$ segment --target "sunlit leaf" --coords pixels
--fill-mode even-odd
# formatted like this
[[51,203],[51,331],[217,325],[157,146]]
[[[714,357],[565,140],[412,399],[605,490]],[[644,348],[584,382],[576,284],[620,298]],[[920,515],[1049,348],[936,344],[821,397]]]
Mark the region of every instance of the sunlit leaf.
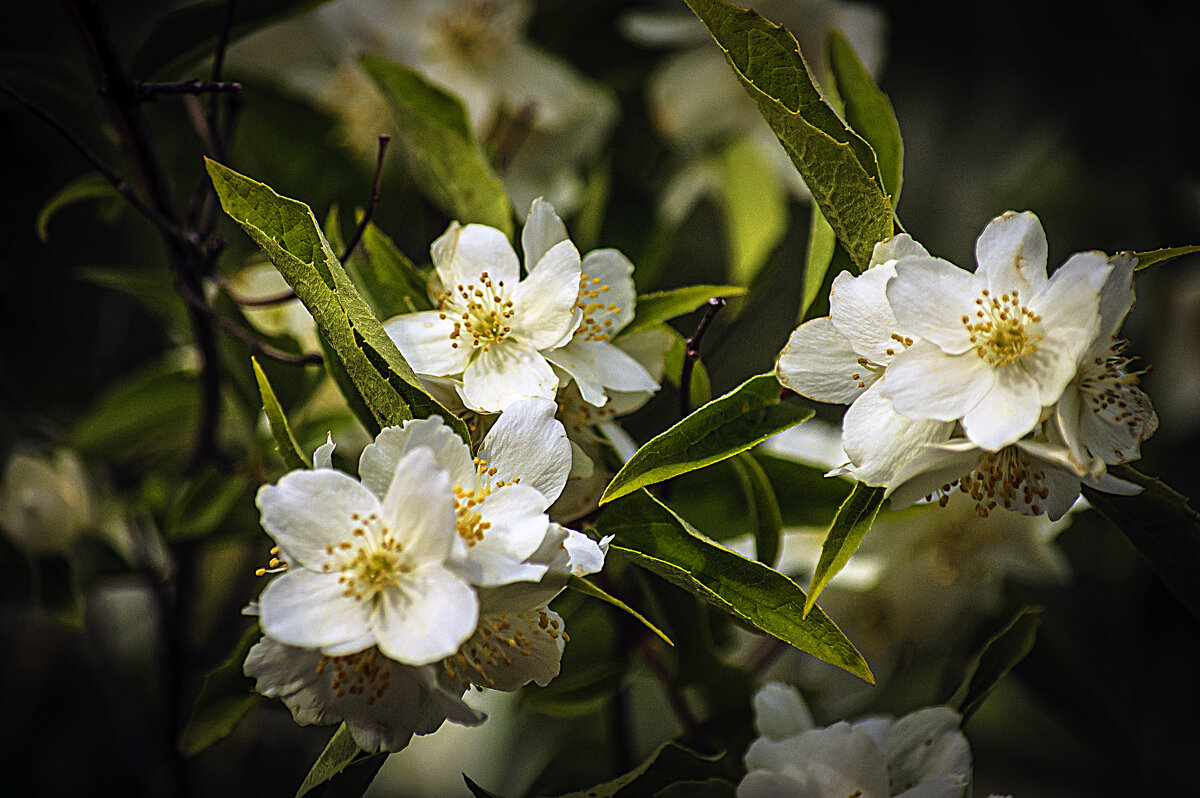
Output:
[[1179,247],[1165,248],[1139,253],[1135,253],[1138,260],[1134,271],[1140,271],[1185,256],[1200,252],[1200,245],[1188,245]]
[[369,754],[359,749],[346,725],[342,723],[308,773],[296,794],[296,798],[310,795],[314,798],[357,798],[364,793],[388,757],[383,753]]
[[837,246],[837,236],[821,213],[819,206],[814,204],[812,208],[808,243],[805,262],[803,291],[798,320],[804,320],[809,309],[821,294],[825,281],[826,275],[833,260]]
[[873,524],[884,500],[885,489],[881,487],[872,487],[857,482],[850,494],[840,507],[825,538],[820,556],[811,581],[804,610],[805,615],[815,606],[816,599],[833,578],[847,563]]
[[803,590],[786,576],[758,562],[750,560],[703,537],[683,519],[643,490],[614,501],[598,518],[597,531],[616,536],[610,549],[723,611],[787,643],[873,683],[873,677],[862,655],[819,607],[802,618],[805,596]]
[[296,469],[311,468],[311,464],[302,452],[291,430],[283,410],[266,376],[256,358],[251,359],[262,401],[262,405],[276,444],[275,448],[288,469]]
[[693,285],[680,288],[640,295],[637,299],[634,318],[621,334],[625,335],[641,330],[652,328],[671,319],[690,313],[700,308],[710,299],[719,297],[730,298],[744,295],[747,291],[745,287],[725,285]]
[[248,711],[256,705],[261,697],[254,689],[254,680],[244,675],[243,665],[250,650],[262,637],[257,622],[245,632],[229,657],[223,662],[205,675],[201,689],[193,705],[191,714],[181,734],[177,747],[186,756],[195,755],[228,736]]
[[750,285],[786,232],[787,222],[787,200],[785,187],[755,141],[739,137],[721,151],[717,162],[720,174],[721,198],[731,255],[733,279],[740,285]]
[[668,645],[674,645],[671,639],[641,614],[619,599],[609,594],[591,582],[580,577],[572,575],[568,582],[568,587],[583,594],[603,601],[621,610],[634,618]]
[[600,505],[641,488],[714,463],[746,450],[775,434],[803,422],[813,415],[813,410],[780,402],[779,384],[773,374],[755,376],[729,393],[710,402],[641,447],[613,478],[600,500]]
[[364,256],[356,261],[357,271],[363,282],[364,291],[370,299],[373,307],[381,319],[387,319],[400,314],[429,309],[433,307],[428,295],[426,279],[388,236],[373,223],[368,223],[360,245]]
[[969,668],[966,676],[950,702],[962,715],[964,724],[969,720],[995,688],[1001,679],[1029,654],[1033,647],[1041,618],[1042,607],[1027,607],[1021,609],[1009,623],[986,643]]

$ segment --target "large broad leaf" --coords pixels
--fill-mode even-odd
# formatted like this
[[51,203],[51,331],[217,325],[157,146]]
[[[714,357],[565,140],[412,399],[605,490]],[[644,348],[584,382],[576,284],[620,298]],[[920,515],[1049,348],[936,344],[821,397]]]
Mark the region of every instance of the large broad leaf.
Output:
[[1200,572],[1200,516],[1188,503],[1188,499],[1157,479],[1143,474],[1128,466],[1113,466],[1108,471],[1114,476],[1142,487],[1142,493],[1134,496],[1121,496],[1102,492],[1085,486],[1082,491],[1089,503],[1117,527],[1146,558],[1167,587],[1195,617],[1200,618],[1200,584],[1195,576]]
[[890,196],[893,208],[897,205],[902,185],[903,169],[903,144],[898,121],[889,98],[877,86],[847,37],[838,29],[830,29],[828,36],[829,63],[848,124],[870,144],[876,156],[884,189]]
[[186,757],[196,754],[228,736],[247,712],[257,704],[261,697],[254,689],[254,680],[244,675],[243,665],[252,647],[262,636],[258,625],[254,624],[243,635],[235,649],[225,661],[206,675],[178,744],[180,750]]
[[361,279],[363,288],[380,318],[385,319],[404,313],[433,309],[426,286],[426,279],[388,236],[373,223],[369,223],[364,232],[361,244],[363,255],[356,263],[358,275]]
[[502,183],[492,170],[482,150],[474,139],[465,110],[458,99],[432,83],[418,72],[406,66],[374,55],[366,54],[361,57],[361,64],[383,94],[396,118],[417,179],[431,199],[452,217],[462,223],[480,223],[499,229],[511,238],[513,210]]
[[[131,72],[138,79],[173,78],[214,53],[230,0],[208,0],[182,7],[165,15],[159,19],[145,39],[132,60]],[[231,43],[263,27],[320,6],[329,0],[237,0],[229,36]]]
[[745,287],[726,285],[705,285],[688,286],[664,291],[647,293],[638,296],[635,307],[635,317],[619,335],[626,335],[640,330],[649,329],[669,320],[695,311],[712,298],[742,296],[748,291]]
[[738,78],[784,146],[829,223],[859,269],[867,268],[874,244],[893,235],[892,206],[882,187],[876,156],[868,143],[848,127],[821,95],[793,37],[788,31],[767,21],[754,11],[746,11],[719,0],[686,0],[724,52]]
[[207,167],[225,212],[241,225],[270,258],[310,312],[326,341],[334,350],[379,427],[396,425],[410,418],[439,415],[466,440],[470,438],[464,423],[430,396],[353,285],[328,244],[307,204],[279,196],[272,189],[208,159]]
[[815,605],[816,599],[834,576],[842,569],[859,546],[872,525],[884,501],[885,488],[868,486],[857,482],[850,494],[840,507],[825,538],[820,556],[811,581],[804,611],[806,615]]
[[786,232],[788,207],[785,187],[754,141],[741,137],[722,149],[718,161],[726,232],[729,243],[733,278],[739,285],[750,285]]
[[965,724],[995,688],[1001,679],[1029,654],[1033,647],[1041,618],[1042,607],[1025,607],[999,632],[990,638],[972,664],[950,703],[958,708]]
[[288,469],[298,469],[311,468],[311,464],[301,451],[287,421],[286,416],[266,376],[256,358],[251,357],[252,363],[262,402],[263,409],[265,413],[276,444],[275,448]]
[[630,615],[667,644],[673,646],[673,641],[640,613],[630,607],[624,602],[608,593],[593,583],[573,574],[568,581],[567,587],[586,595],[603,601]]
[[781,549],[782,517],[775,491],[764,469],[750,452],[744,452],[729,460],[742,486],[745,498],[744,511],[748,518],[754,536],[756,560],[770,567],[776,566]]
[[640,448],[611,481],[600,500],[603,504],[645,486],[718,462],[748,449],[777,433],[803,422],[813,415],[813,410],[780,402],[780,387],[773,373],[753,377],[733,391],[708,403]]
[[364,793],[388,757],[383,753],[369,754],[359,749],[347,727],[342,723],[310,770],[296,794],[296,798],[308,795],[323,798],[357,798]]
[[1138,260],[1134,271],[1139,271],[1188,255],[1200,252],[1200,245],[1189,245],[1177,247],[1166,248],[1140,253],[1135,253]]
[[874,679],[865,660],[835,624],[818,608],[802,618],[806,594],[788,577],[756,561],[750,560],[705,538],[670,509],[642,490],[614,503],[601,514],[596,527],[601,533],[616,535],[610,549],[729,614],[797,648],[844,669],[872,683]]

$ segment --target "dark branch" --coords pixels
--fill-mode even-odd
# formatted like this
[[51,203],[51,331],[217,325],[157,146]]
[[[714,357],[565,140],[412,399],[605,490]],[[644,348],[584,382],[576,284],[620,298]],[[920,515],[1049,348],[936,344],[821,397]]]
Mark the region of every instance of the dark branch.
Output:
[[155,99],[159,94],[184,94],[223,93],[238,94],[242,89],[242,85],[237,82],[203,81],[194,79],[174,82],[138,82],[134,84],[134,89],[137,99],[142,102]]
[[215,273],[209,277],[234,301],[241,306],[252,307],[270,306],[297,299],[296,294],[290,289],[278,294],[270,296],[253,298],[240,295],[222,275]]
[[681,419],[690,414],[691,410],[691,390],[692,376],[695,362],[700,358],[699,345],[704,335],[715,316],[726,303],[725,299],[718,297],[708,300],[706,310],[697,327],[694,335],[686,340],[684,354],[680,376],[680,401]]
[[182,285],[179,289],[184,298],[194,310],[214,320],[224,329],[239,339],[255,352],[279,361],[294,365],[321,365],[324,361],[323,356],[315,353],[298,355],[284,351],[258,338],[229,319],[217,313],[205,300],[186,285]]
[[[210,83],[221,83],[223,64],[236,4],[236,0],[227,0],[224,17],[214,53]],[[218,123],[219,95],[213,92],[210,96],[206,116],[206,125],[210,139],[213,157],[222,163],[226,161],[226,147]]]
[[384,160],[387,146],[390,141],[390,136],[383,134],[378,137],[378,147],[377,160],[373,183],[372,192],[362,218],[340,257],[341,262],[346,262],[358,244],[370,220],[376,205],[380,198],[379,194]]

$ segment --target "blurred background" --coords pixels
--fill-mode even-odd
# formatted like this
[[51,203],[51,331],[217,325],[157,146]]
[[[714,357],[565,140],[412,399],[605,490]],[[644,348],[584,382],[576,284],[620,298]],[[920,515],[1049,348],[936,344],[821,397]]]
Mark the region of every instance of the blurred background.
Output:
[[[156,230],[109,193],[42,211],[88,165],[40,120],[5,96],[0,99],[0,142],[7,188],[0,196],[0,458],[72,450],[77,461],[44,478],[88,495],[63,501],[90,531],[85,541],[34,551],[12,536],[0,544],[0,685],[0,779],[15,795],[160,794],[291,795],[326,742],[330,729],[297,727],[279,703],[260,701],[226,740],[183,760],[170,743],[206,672],[227,657],[249,624],[238,612],[261,588],[252,571],[267,558],[252,491],[282,471],[258,422],[247,362],[229,347],[229,412],[219,435],[223,457],[199,473],[186,467],[198,399],[184,316]],[[906,146],[898,216],[929,252],[970,268],[975,236],[1004,210],[1034,210],[1046,228],[1052,267],[1079,250],[1145,250],[1200,242],[1200,103],[1193,2],[832,3],[812,0],[781,11],[818,27],[841,23],[894,105]],[[718,87],[670,82],[668,61],[705,42],[671,21],[683,4],[546,0],[530,4],[522,40],[537,51],[523,75],[541,84],[545,63],[566,64],[551,90],[566,99],[553,168],[508,151],[495,118],[484,137],[521,214],[533,195],[553,197],[579,247],[616,246],[634,261],[639,292],[697,283],[741,283],[750,291],[717,318],[703,354],[715,396],[770,368],[800,316],[810,208],[801,191],[734,144],[755,138],[734,123],[701,132],[691,118],[716,119]],[[976,762],[975,795],[1082,796],[1200,793],[1193,757],[1200,752],[1200,628],[1121,534],[1087,511],[1054,533],[1061,579],[1025,578],[1012,568],[987,612],[938,642],[891,651],[888,684],[841,709],[813,700],[820,724],[873,712],[901,713],[948,698],[972,653],[1023,604],[1046,605],[1037,645],[966,728]],[[677,733],[654,675],[621,652],[623,626],[602,608],[566,595],[558,607],[573,628],[561,678],[547,689],[485,699],[493,720],[471,732],[448,726],[391,758],[371,791],[378,796],[462,794],[461,771],[502,794],[558,794],[615,776],[627,744],[637,760]],[[244,86],[226,163],[325,214],[335,204],[344,231],[370,195],[376,139],[392,125],[361,102],[336,66],[349,50],[405,57],[390,33],[418,28],[421,4],[241,2],[242,11],[291,8],[290,18],[232,44],[223,76]],[[1124,328],[1161,422],[1138,467],[1188,496],[1200,492],[1200,260],[1193,256],[1138,275],[1136,305]],[[106,161],[128,174],[69,3],[9,3],[0,14],[0,78],[58,117]],[[308,452],[333,432],[339,465],[350,469],[367,438],[314,371],[276,364],[271,374]],[[182,3],[100,2],[126,64],[154,64],[158,81],[209,76],[205,57],[182,64],[162,23]],[[423,194],[397,146],[387,160],[375,221],[419,265],[450,218]],[[142,106],[177,196],[188,198],[203,179],[197,97],[161,94]],[[729,695],[743,696],[766,671],[729,666],[687,684],[720,720],[713,686],[742,679]],[[624,425],[640,441],[658,432],[677,400],[670,387]],[[256,259],[251,242],[223,219],[228,246],[217,265],[230,281]],[[717,628],[711,650],[743,665],[746,643],[736,629]],[[769,240],[740,240],[735,215],[759,207]],[[632,740],[614,743],[613,696],[631,706]],[[699,483],[680,486],[680,512],[706,513]],[[795,28],[818,75],[822,34]],[[661,586],[640,586],[666,605],[681,599]],[[729,709],[748,736],[749,704]],[[817,417],[836,424],[839,409],[825,406]],[[828,312],[820,295],[806,316]],[[689,335],[698,316],[676,322]]]

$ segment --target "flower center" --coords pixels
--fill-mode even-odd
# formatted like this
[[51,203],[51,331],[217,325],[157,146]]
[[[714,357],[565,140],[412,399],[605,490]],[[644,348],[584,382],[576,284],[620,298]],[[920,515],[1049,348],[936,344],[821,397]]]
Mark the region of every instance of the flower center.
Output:
[[412,562],[402,552],[403,546],[393,535],[385,523],[374,513],[364,516],[354,512],[351,517],[355,524],[351,539],[326,546],[325,553],[331,557],[339,555],[335,561],[322,563],[321,570],[327,572],[335,569],[339,570],[338,583],[344,586],[343,596],[368,602],[390,588],[398,586],[405,575],[413,570]]
[[496,467],[488,467],[486,461],[480,458],[474,458],[477,477],[475,488],[469,489],[457,484],[453,489],[456,518],[456,529],[461,538],[471,547],[482,541],[491,525],[490,521],[485,521],[478,509],[492,492],[508,484],[516,484],[520,482],[520,476],[509,481],[499,480],[492,484],[491,480],[498,472]]
[[349,695],[360,695],[367,705],[372,704],[386,692],[389,686],[391,671],[387,664],[386,658],[381,655],[377,648],[373,647],[364,651],[345,656],[323,656],[316,667],[317,674],[324,674],[332,668],[332,676],[330,687],[339,698]]
[[448,675],[465,689],[474,684],[492,687],[496,685],[496,677],[488,670],[512,666],[516,655],[527,657],[532,655],[533,640],[529,635],[541,632],[553,639],[560,637],[569,642],[568,634],[560,628],[560,623],[541,609],[521,616],[531,628],[528,632],[502,612],[487,615],[482,618],[476,633],[461,646],[458,652],[441,662]]
[[983,289],[980,297],[975,300],[976,309],[974,317],[963,315],[961,320],[979,357],[994,367],[1002,366],[1036,352],[1040,341],[1045,335],[1037,330],[1042,318],[1020,302],[1018,289],[1003,294],[998,298],[994,297],[988,289]]
[[997,452],[986,454],[974,470],[954,481],[943,485],[936,491],[926,496],[927,501],[932,501],[936,495],[939,506],[944,507],[948,504],[952,490],[956,485],[962,493],[967,493],[976,503],[975,510],[978,517],[985,518],[1001,503],[1005,509],[1011,509],[1018,504],[1029,507],[1036,516],[1043,511],[1038,501],[1044,501],[1049,495],[1045,472],[1035,460],[1017,446],[1009,446]]
[[1097,357],[1083,363],[1080,369],[1079,389],[1093,412],[1111,423],[1128,426],[1135,436],[1141,436],[1150,424],[1144,403],[1135,387],[1140,383],[1142,371],[1126,373],[1125,368],[1132,361],[1123,355],[1128,341],[1120,340],[1112,343],[1104,357]]
[[615,304],[599,301],[601,294],[609,292],[611,287],[602,283],[600,278],[581,273],[579,295],[575,305],[584,315],[575,335],[586,341],[610,341],[610,329],[614,322],[612,316],[620,312],[620,308]]
[[435,27],[442,54],[453,60],[479,66],[495,59],[507,46],[511,37],[503,36],[497,25],[501,18],[501,4],[495,0],[476,0],[456,3],[436,20]]
[[478,283],[458,284],[453,291],[445,291],[439,297],[443,311],[438,315],[442,319],[454,317],[454,329],[450,334],[452,348],[458,348],[460,340],[475,349],[489,350],[491,346],[505,339],[512,331],[511,320],[515,314],[513,301],[505,296],[503,280],[494,283],[487,272],[482,272]]

